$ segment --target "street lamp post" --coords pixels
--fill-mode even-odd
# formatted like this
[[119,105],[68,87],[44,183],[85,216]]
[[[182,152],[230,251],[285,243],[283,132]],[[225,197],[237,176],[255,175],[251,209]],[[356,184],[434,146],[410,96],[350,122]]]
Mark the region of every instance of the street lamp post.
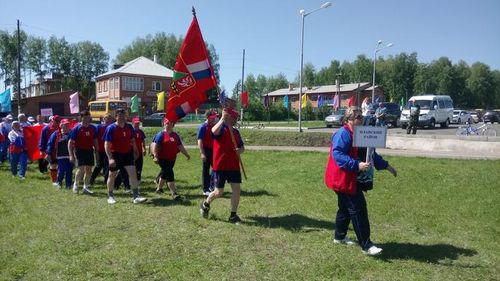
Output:
[[306,13],[304,9],[301,9],[299,12],[301,15],[302,22],[301,27],[301,53],[300,64],[299,85],[299,105],[298,120],[299,132],[302,132],[301,122],[302,102],[302,94],[303,82],[302,84],[303,76],[303,57],[304,35],[304,21],[306,16],[311,14],[322,9],[330,7],[333,4],[330,2],[326,2],[323,4],[318,8],[310,12]]
[[373,69],[373,74],[372,93],[372,103],[376,102],[375,101],[375,81],[376,65],[377,53],[382,50],[393,46],[393,43],[389,43],[386,45],[381,47],[380,45],[382,44],[382,40],[378,40],[377,45],[377,46],[374,52]]

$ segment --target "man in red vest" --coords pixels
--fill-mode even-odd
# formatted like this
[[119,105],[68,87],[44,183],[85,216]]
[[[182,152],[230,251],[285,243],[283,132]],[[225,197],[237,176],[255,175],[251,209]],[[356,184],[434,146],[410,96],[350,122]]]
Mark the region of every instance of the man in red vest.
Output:
[[207,218],[209,213],[210,203],[223,194],[225,182],[229,182],[232,188],[231,205],[231,210],[229,222],[238,224],[242,221],[237,214],[237,211],[240,199],[240,193],[241,175],[239,161],[240,154],[244,152],[244,145],[238,129],[233,128],[239,116],[238,112],[233,109],[225,109],[222,114],[222,118],[216,123],[212,129],[212,133],[214,149],[213,154],[213,167],[214,191],[210,193],[207,199],[201,202],[200,207],[200,211],[203,217]]

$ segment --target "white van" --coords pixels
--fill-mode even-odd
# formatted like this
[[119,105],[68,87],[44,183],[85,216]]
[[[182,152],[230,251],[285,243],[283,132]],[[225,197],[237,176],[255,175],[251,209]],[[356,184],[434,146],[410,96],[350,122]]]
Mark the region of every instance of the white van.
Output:
[[450,96],[440,95],[422,95],[418,96],[414,96],[410,98],[406,106],[402,112],[400,120],[402,128],[404,129],[408,126],[410,119],[410,113],[409,106],[413,104],[421,106],[420,107],[419,126],[424,127],[434,128],[437,123],[442,127],[448,127],[453,117],[453,102]]

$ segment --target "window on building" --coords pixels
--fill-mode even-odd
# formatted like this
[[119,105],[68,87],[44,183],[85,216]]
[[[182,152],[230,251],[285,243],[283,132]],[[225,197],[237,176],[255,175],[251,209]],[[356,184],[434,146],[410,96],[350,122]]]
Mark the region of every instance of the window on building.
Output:
[[119,79],[120,78],[116,77],[114,79],[114,87],[117,91],[119,88]]
[[109,87],[110,85],[110,90],[114,90],[114,78],[110,78],[112,79],[109,79],[109,85],[110,83]]
[[107,80],[105,81],[103,81],[103,91],[106,92],[107,90]]
[[101,83],[103,82],[98,82],[97,85],[98,90],[97,88],[98,93],[99,93],[103,92],[101,90]]
[[144,80],[143,78],[135,77],[123,77],[123,85],[122,89],[126,91],[144,92]]
[[162,86],[160,81],[153,81],[152,84],[152,89],[156,91],[160,91],[162,90],[161,87],[162,89],[161,85]]

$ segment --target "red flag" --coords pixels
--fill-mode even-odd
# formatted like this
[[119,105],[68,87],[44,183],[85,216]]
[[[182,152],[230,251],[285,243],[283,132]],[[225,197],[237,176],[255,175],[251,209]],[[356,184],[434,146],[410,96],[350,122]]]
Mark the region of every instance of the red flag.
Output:
[[23,133],[25,141],[25,147],[27,151],[28,157],[30,160],[34,161],[39,159],[40,157],[39,143],[41,134],[41,130],[43,129],[43,126],[32,126],[30,127],[24,127],[23,129]]
[[350,97],[347,103],[348,107],[354,106],[355,104],[355,100],[356,98],[354,94],[351,98]]
[[247,91],[243,91],[241,97],[241,103],[244,108],[246,108],[248,105],[248,95]]
[[173,81],[170,86],[170,92],[167,104],[166,113],[166,117],[171,121],[175,122],[196,109],[207,100],[209,95],[214,94],[217,83],[200,29],[197,20],[196,16],[193,12],[193,19],[180,50],[176,63],[174,67]]

